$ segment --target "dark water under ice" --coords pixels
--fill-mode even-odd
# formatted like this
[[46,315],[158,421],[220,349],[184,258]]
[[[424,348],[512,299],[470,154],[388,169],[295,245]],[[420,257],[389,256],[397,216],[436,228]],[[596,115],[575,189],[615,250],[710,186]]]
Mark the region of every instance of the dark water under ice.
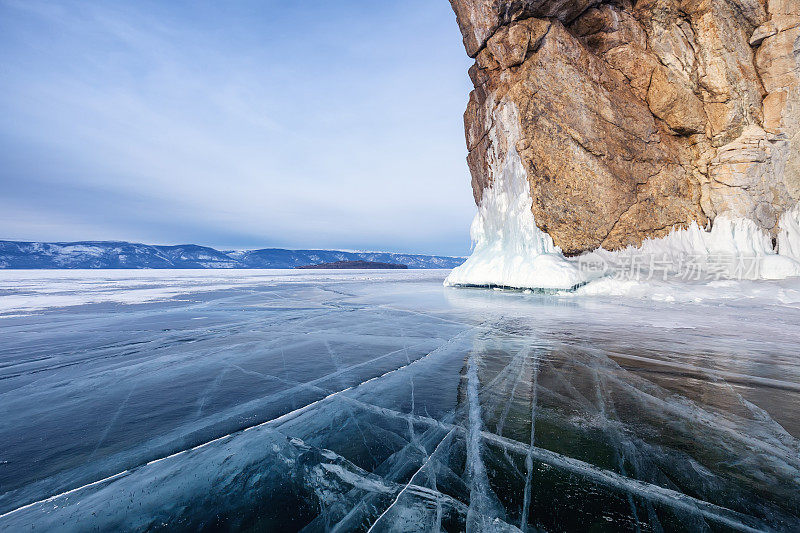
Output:
[[581,298],[441,287],[442,273],[404,273],[371,280],[347,277],[296,279],[186,295],[164,302],[129,305],[110,303],[47,309],[0,320],[0,531],[150,531],[329,531],[800,531],[800,307],[732,299],[716,303],[671,304],[628,299]]

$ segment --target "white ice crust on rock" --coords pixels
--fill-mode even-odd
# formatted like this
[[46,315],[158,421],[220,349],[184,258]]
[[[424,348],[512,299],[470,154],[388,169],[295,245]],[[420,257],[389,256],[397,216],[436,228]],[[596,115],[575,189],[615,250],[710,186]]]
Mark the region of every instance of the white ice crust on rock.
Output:
[[800,262],[800,203],[791,210],[784,213],[780,221],[780,229],[778,235],[778,253],[783,256],[793,259]]
[[[778,237],[778,251],[774,250],[771,238],[751,220],[718,215],[709,231],[694,223],[686,229],[675,229],[663,238],[646,240],[639,246],[611,252],[601,248],[576,258],[566,258],[548,235],[537,227],[532,212],[532,200],[526,173],[515,147],[519,132],[513,129],[519,123],[516,109],[512,104],[506,103],[496,108],[493,126],[489,132],[492,150],[489,155],[492,183],[486,190],[471,227],[473,252],[466,262],[452,271],[445,281],[445,285],[570,290],[594,281],[607,285],[610,277],[619,280],[621,267],[639,263],[624,281],[637,283],[653,279],[656,262],[660,266],[659,275],[663,278],[692,278],[696,281],[718,281],[722,279],[756,280],[761,279],[774,280],[800,276],[800,205],[782,215]],[[690,267],[700,271],[695,279]],[[508,147],[503,155],[500,145]]]
[[[496,111],[495,125],[489,133],[493,140],[490,169],[493,178],[491,186],[484,191],[482,200],[471,226],[471,235],[473,242],[473,252],[464,264],[454,269],[445,281],[445,285],[502,286],[516,288],[569,289],[586,281],[577,264],[566,259],[559,248],[553,244],[552,238],[537,227],[532,212],[532,200],[526,173],[515,147],[518,136],[514,131],[497,132],[497,124],[508,126],[518,124],[516,108],[511,104],[505,104]],[[498,133],[504,136],[503,142],[509,146],[504,158],[497,153],[499,144]]]
[[[693,223],[686,229],[677,228],[663,238],[647,239],[639,246],[611,252],[602,248],[581,256],[580,260],[585,263],[594,260],[608,266],[611,273],[620,265],[629,265],[638,259],[641,272],[651,279],[655,274],[649,271],[651,261],[657,264],[659,277],[681,277],[701,281],[703,276],[712,277],[716,280],[723,279],[772,280],[800,276],[800,262],[787,254],[779,254],[773,248],[771,238],[752,220],[719,215],[709,231]],[[800,233],[796,232],[785,238],[788,247],[793,246],[800,251]]]

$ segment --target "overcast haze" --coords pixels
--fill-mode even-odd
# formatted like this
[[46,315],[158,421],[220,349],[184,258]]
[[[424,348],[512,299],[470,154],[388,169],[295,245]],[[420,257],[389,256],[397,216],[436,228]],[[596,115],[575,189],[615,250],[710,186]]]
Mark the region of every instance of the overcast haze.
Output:
[[126,240],[160,244],[194,243],[224,248],[278,247],[363,249],[465,255],[469,249],[468,225],[474,213],[461,118],[470,87],[466,72],[469,62],[447,0],[347,1],[140,1],[120,2],[0,0],[0,238],[24,240]]

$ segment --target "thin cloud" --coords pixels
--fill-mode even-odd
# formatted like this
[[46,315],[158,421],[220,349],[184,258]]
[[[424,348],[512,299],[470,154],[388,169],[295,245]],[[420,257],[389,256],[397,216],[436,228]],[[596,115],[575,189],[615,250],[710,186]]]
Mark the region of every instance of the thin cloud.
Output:
[[[460,38],[449,6],[420,0],[388,5],[352,1],[320,8],[316,2],[211,4],[144,2],[0,2],[0,62],[5,65],[0,85],[0,159],[6,206],[19,216],[14,223],[3,217],[3,237],[49,240],[152,237],[155,241],[194,242],[224,247],[269,246],[373,248],[442,253],[466,253],[467,229],[473,213],[460,116],[469,90]],[[72,203],[40,211],[38,198],[63,195],[72,186]],[[100,209],[111,197],[116,209]],[[129,216],[144,211],[149,219]]]

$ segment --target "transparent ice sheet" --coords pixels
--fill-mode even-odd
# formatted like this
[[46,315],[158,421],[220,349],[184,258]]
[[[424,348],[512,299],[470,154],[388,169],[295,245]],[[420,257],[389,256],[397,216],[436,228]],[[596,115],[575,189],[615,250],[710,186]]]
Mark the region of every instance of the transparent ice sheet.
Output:
[[132,305],[109,303],[47,310],[0,320],[0,493],[0,529],[69,531],[170,529],[435,531],[578,530],[704,531],[800,529],[800,366],[798,362],[800,311],[793,303],[739,299],[693,304],[674,304],[628,299],[584,299],[515,292],[441,287],[444,274],[422,273],[369,280],[347,278],[298,280],[188,293],[170,301]]

